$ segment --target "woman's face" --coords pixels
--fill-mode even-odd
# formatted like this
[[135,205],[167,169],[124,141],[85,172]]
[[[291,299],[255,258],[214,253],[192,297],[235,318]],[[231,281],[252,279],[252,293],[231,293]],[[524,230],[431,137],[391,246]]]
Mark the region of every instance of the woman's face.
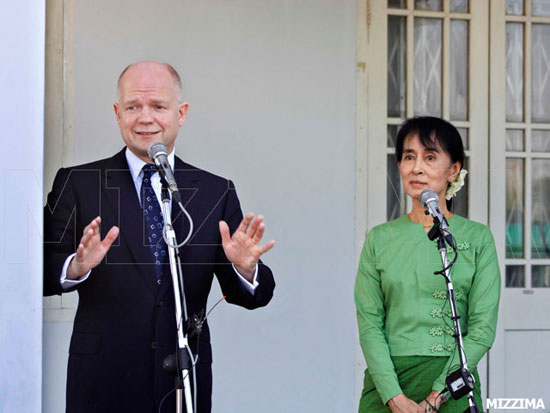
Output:
[[434,190],[438,195],[440,200],[444,198],[446,190],[448,184],[456,179],[461,167],[459,162],[452,163],[449,154],[443,150],[441,146],[436,142],[434,147],[429,148],[422,146],[416,134],[407,136],[404,142],[402,158],[398,165],[400,171],[405,192],[414,199],[419,199],[421,192],[426,189]]

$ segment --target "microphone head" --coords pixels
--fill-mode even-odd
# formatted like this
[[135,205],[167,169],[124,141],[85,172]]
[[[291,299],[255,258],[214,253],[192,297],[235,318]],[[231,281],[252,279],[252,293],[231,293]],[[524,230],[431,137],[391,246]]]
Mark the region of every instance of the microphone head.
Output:
[[419,200],[421,204],[425,207],[426,207],[427,202],[433,199],[434,199],[437,204],[439,200],[436,192],[430,189],[426,189],[421,192]]
[[164,144],[160,143],[152,143],[147,150],[149,158],[154,161],[157,156],[162,154],[167,156],[168,152],[167,148]]

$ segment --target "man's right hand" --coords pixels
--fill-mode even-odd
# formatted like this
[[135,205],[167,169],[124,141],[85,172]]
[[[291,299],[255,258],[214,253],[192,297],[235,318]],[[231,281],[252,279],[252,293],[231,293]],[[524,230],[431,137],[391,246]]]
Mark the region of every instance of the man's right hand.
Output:
[[101,240],[99,228],[102,219],[98,216],[83,230],[83,234],[76,252],[76,256],[72,259],[67,270],[67,279],[75,280],[83,276],[98,265],[102,260],[114,241],[118,237],[119,231],[119,227],[113,226],[108,232],[103,240]]
[[423,413],[424,411],[419,404],[410,399],[403,394],[399,394],[388,401],[388,405],[391,409],[393,413]]

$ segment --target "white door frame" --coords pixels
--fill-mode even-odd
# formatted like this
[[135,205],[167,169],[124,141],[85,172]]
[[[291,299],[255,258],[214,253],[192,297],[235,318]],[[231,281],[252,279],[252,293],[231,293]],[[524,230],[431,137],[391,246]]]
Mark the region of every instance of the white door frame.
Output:
[[[490,129],[490,178],[491,182],[490,201],[490,223],[499,257],[502,279],[502,290],[497,337],[490,355],[491,359],[490,368],[491,381],[489,390],[492,397],[526,397],[530,398],[546,396],[545,402],[550,403],[549,395],[523,394],[504,394],[513,389],[507,389],[506,374],[506,367],[509,363],[510,354],[507,354],[506,343],[507,335],[511,332],[550,331],[550,288],[531,288],[529,263],[549,265],[550,260],[516,259],[506,259],[506,159],[507,155],[505,142],[506,128],[521,128],[525,130],[525,153],[518,153],[517,157],[525,158],[524,175],[526,207],[524,222],[524,250],[527,255],[531,245],[530,236],[531,232],[530,213],[529,209],[531,194],[531,176],[529,158],[549,158],[549,153],[538,153],[534,156],[530,155],[531,69],[531,45],[530,22],[549,23],[550,19],[519,16],[507,17],[505,1],[492,0],[490,14],[491,41],[490,48]],[[517,123],[506,123],[506,21],[515,21],[525,23],[524,38],[524,105],[525,121]],[[525,265],[525,288],[506,288],[506,264],[518,264]],[[531,0],[525,0],[525,16],[531,16]],[[535,125],[532,129],[549,129],[549,124]],[[540,343],[542,347],[548,343]],[[541,313],[547,316],[540,317]]]

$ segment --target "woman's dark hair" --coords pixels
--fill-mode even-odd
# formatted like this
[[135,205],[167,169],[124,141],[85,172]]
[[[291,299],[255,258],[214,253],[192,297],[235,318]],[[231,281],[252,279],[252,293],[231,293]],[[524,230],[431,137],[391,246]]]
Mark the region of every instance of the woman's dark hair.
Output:
[[465,155],[461,137],[457,129],[450,123],[442,119],[434,117],[416,117],[407,120],[403,123],[397,135],[395,149],[396,147],[396,156],[398,163],[402,159],[404,143],[407,137],[417,135],[422,146],[426,148],[434,147],[437,142],[445,152],[450,156],[452,163],[460,162],[463,167]]
[[[442,119],[434,117],[416,117],[407,120],[402,124],[396,138],[396,146],[395,144],[397,162],[401,161],[403,154],[404,143],[407,138],[411,136],[417,136],[422,146],[426,148],[435,147],[437,143],[450,157],[452,163],[460,162],[461,168],[464,166],[464,160],[465,156],[463,143],[460,135],[457,129],[450,123]],[[451,209],[451,202],[447,200],[447,206]]]

